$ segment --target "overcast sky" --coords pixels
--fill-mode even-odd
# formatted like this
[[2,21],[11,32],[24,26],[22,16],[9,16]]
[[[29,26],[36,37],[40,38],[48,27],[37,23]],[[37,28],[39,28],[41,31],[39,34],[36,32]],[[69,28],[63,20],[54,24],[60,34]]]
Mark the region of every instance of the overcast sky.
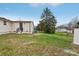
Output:
[[79,4],[75,3],[76,4],[69,3],[71,4],[66,4],[68,3],[64,4],[58,3],[46,4],[42,3],[44,4],[38,4],[34,3],[36,4],[30,3],[26,4],[28,3],[22,4],[19,3],[15,4],[10,4],[12,3],[8,4],[2,4],[4,3],[1,4],[0,2],[0,17],[4,17],[12,20],[24,20],[29,21],[30,20],[34,21],[34,23],[36,26],[38,22],[39,22],[41,14],[42,13],[44,8],[48,7],[56,18],[58,23],[56,24],[59,25],[69,22],[72,18],[73,18],[79,15]]

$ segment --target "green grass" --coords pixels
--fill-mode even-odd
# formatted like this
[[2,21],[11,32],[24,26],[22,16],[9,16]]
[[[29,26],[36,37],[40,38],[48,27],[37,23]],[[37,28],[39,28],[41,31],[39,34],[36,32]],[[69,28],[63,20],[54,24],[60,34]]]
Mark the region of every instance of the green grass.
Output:
[[8,56],[6,55],[10,56],[8,55],[12,56],[16,56],[19,55],[24,56],[22,55],[26,56],[31,55],[31,56],[36,55],[43,55],[41,56],[46,55],[48,55],[46,56],[51,55],[72,55],[67,53],[66,53],[62,50],[65,49],[72,49],[72,45],[73,47],[72,43],[73,37],[70,33],[70,35],[67,35],[67,33],[58,33],[52,34],[40,33],[36,33],[32,35],[27,34],[29,35],[25,34],[8,34],[0,35],[0,55]]
[[69,36],[64,33],[60,33],[52,34],[38,33],[39,34],[35,36],[35,39],[38,39],[36,41],[40,43],[41,45],[41,43],[45,45],[52,45],[63,48],[69,48],[71,45],[72,39],[73,38]]

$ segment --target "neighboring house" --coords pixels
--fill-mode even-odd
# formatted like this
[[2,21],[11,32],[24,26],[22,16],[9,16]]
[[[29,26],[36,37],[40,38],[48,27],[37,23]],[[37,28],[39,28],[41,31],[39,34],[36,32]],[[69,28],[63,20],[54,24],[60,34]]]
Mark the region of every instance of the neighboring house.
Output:
[[73,31],[69,30],[68,30],[64,28],[58,28],[57,27],[56,32],[70,32],[71,33]]
[[72,31],[68,29],[66,25],[61,25],[56,27],[56,32],[70,32],[71,34]]
[[31,21],[12,21],[5,18],[0,17],[0,34],[11,33],[21,32],[21,30],[23,34],[24,33],[32,34],[34,29],[34,23]]
[[66,32],[67,30],[63,28],[58,28],[57,27],[56,32]]

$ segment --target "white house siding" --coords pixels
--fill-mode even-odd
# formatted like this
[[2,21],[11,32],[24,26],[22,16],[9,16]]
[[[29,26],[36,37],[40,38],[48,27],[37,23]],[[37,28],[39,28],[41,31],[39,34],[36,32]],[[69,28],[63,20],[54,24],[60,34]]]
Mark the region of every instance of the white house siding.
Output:
[[11,28],[10,27],[10,22],[8,21],[6,21],[6,25],[4,25],[4,21],[2,20],[0,20],[0,34],[2,34],[9,33]]
[[[17,28],[19,28],[19,25],[20,21],[8,21],[6,20],[6,25],[4,25],[4,22],[5,20],[0,20],[0,34],[11,33],[15,33]],[[22,21],[23,27],[23,33],[28,33],[32,34],[34,27],[34,25],[32,21]]]
[[23,23],[23,32],[25,33],[29,33],[29,27],[30,29],[29,24],[31,23]]
[[[23,26],[23,32],[21,33],[28,33],[32,34],[33,30],[33,23],[31,22],[22,22]],[[16,29],[19,28],[19,23],[21,22],[14,22],[12,23],[11,24],[11,28],[12,26],[11,31],[12,32],[16,32]]]
[[79,45],[79,29],[74,29],[74,38],[73,43]]
[[19,23],[17,22],[12,22],[11,24],[12,28],[11,26],[11,32],[16,32],[16,29],[19,28]]
[[33,33],[34,29],[34,25],[32,21],[31,23],[31,33]]
[[23,33],[28,33],[32,34],[33,30],[33,23],[31,22],[29,23],[25,23],[24,21],[23,26]]

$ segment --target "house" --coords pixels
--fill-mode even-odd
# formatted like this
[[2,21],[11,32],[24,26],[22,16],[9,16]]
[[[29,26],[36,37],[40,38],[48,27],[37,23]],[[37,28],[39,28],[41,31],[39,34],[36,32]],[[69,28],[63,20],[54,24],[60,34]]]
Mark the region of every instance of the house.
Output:
[[34,29],[34,23],[31,21],[12,21],[8,19],[1,17],[0,18],[0,34],[13,33],[14,33],[18,32],[16,33],[20,32],[25,33],[32,34]]
[[68,29],[68,26],[67,28],[66,24],[62,25],[56,27],[56,32],[67,32],[71,33],[72,31]]
[[72,33],[72,31],[64,28],[56,28],[56,32],[67,32]]
[[64,28],[58,28],[57,27],[56,32],[67,32],[68,30]]

